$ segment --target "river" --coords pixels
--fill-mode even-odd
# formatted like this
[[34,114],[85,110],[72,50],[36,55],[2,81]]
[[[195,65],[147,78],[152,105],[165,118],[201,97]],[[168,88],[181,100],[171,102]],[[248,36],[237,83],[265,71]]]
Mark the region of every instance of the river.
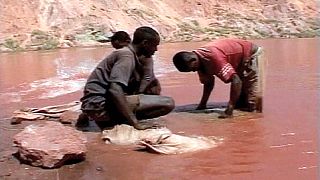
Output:
[[[25,165],[20,165],[18,161],[13,158],[0,162],[0,175],[9,171],[14,171],[9,177],[20,179],[28,175],[36,179],[98,179],[236,179],[309,179],[319,179],[319,92],[320,88],[319,59],[319,39],[268,39],[266,40],[252,40],[257,44],[263,46],[268,60],[265,95],[264,100],[264,112],[262,117],[221,120],[203,119],[201,115],[187,115],[176,113],[167,116],[166,121],[169,128],[174,132],[183,132],[187,134],[192,134],[223,137],[225,141],[219,146],[210,150],[189,154],[165,156],[134,151],[127,147],[110,146],[103,144],[98,133],[88,133],[89,143],[87,161],[74,165],[65,166],[57,170],[43,170]],[[93,48],[75,48],[50,51],[42,51],[11,53],[0,53],[0,91],[1,145],[0,150],[3,156],[11,150],[12,137],[17,131],[13,128],[23,128],[27,123],[15,126],[9,124],[9,118],[14,110],[25,107],[39,107],[64,103],[79,99],[82,94],[82,89],[88,75],[102,58],[113,49],[106,47],[97,47]],[[155,73],[161,82],[163,95],[172,96],[178,106],[198,103],[203,92],[196,73],[179,73],[171,63],[171,59],[175,52],[182,50],[193,50],[205,42],[185,42],[183,43],[169,43],[160,45],[158,51],[155,55]],[[216,80],[216,85],[209,102],[227,102],[229,93],[229,85],[223,84],[220,80]]]

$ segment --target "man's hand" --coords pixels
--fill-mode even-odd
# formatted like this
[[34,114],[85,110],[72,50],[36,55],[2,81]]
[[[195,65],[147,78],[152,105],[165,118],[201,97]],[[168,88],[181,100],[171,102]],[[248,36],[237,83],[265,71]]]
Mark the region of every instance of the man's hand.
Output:
[[145,94],[156,95],[160,95],[161,91],[161,87],[160,83],[158,79],[154,79],[146,88],[145,90]]
[[197,110],[202,110],[207,108],[206,105],[207,104],[199,104],[196,109]]
[[233,106],[232,105],[228,105],[227,109],[219,116],[217,117],[220,118],[229,118],[233,117]]
[[217,117],[221,119],[229,118],[233,117],[232,113],[231,115],[227,114],[224,112]]

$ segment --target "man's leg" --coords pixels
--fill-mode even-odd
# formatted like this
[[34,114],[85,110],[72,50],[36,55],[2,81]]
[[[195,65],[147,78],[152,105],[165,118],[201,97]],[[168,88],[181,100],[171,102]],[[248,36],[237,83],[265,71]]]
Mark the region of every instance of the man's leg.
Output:
[[87,116],[88,115],[82,112],[79,116],[75,125],[75,126],[80,128],[83,127],[88,127],[89,125],[89,117]]
[[[152,95],[132,95],[130,96],[126,96],[129,108],[135,113],[138,120],[154,118],[165,115],[172,111],[174,108],[174,102],[172,98],[164,96]],[[127,123],[121,115],[117,111],[112,103],[107,103],[105,111],[90,111],[86,113],[90,120],[95,120],[96,123],[102,130],[107,127],[111,127],[118,124],[125,124]]]
[[258,112],[262,112],[263,108],[263,94],[265,87],[265,74],[266,62],[262,55],[264,55],[263,50],[260,46],[258,50],[255,54],[252,59],[252,71],[254,72],[255,76],[248,80],[252,81],[248,88],[248,102],[252,104],[254,103],[253,110],[255,110]]
[[235,109],[243,110],[248,108],[247,105],[247,95],[244,90],[241,90],[240,96],[239,97],[235,105],[235,106],[234,110]]
[[256,109],[258,112],[262,112],[263,110],[263,100],[265,88],[266,80],[267,64],[267,60],[265,57],[264,51],[263,48],[260,47],[260,53],[258,54],[256,59],[258,64],[257,72],[258,76],[257,94],[257,104]]
[[170,97],[155,95],[138,95],[139,97],[139,104],[137,108],[134,111],[136,114],[137,119],[147,119],[154,118],[165,115],[171,112],[174,108],[175,107],[174,100]]
[[85,111],[83,114],[88,117],[89,120],[94,121],[101,130],[102,130],[107,127],[112,127],[117,124],[113,121],[112,121],[107,112],[107,111],[102,110],[104,111]]
[[247,76],[242,77],[242,87],[240,96],[237,102],[236,103],[235,109],[239,109],[239,110],[252,112],[253,111],[256,109],[256,105],[257,89],[257,82],[258,84],[256,73],[255,71],[250,71],[250,72],[245,75]]
[[248,107],[248,111],[251,112],[256,110],[257,108],[257,92],[258,82],[256,77],[252,78],[254,79],[251,79],[250,83],[248,83],[246,91],[247,91],[248,97],[247,101]]
[[262,53],[262,49],[260,47],[259,51],[261,52],[252,58],[252,62],[251,67],[250,66],[251,71],[245,79],[244,82],[244,91],[246,91],[248,96],[247,102],[248,104],[249,111],[253,111],[255,110],[262,113],[263,88],[264,90],[264,74],[263,76],[264,68],[264,62],[261,58]]

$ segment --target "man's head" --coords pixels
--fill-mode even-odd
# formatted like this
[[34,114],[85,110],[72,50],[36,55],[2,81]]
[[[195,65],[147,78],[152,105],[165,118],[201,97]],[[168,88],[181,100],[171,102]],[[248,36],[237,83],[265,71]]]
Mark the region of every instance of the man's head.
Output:
[[175,66],[180,72],[184,72],[197,71],[199,68],[199,59],[197,55],[193,52],[183,51],[176,53],[173,58],[173,62]]
[[157,31],[156,31],[150,27],[143,26],[138,28],[134,32],[132,44],[135,46],[136,46],[136,52],[138,56],[143,55],[146,57],[151,57],[157,50],[157,46],[159,45],[160,41],[160,37]]
[[128,33],[124,31],[119,31],[115,32],[111,38],[111,43],[114,48],[119,49],[123,47],[128,45],[131,41],[131,39]]

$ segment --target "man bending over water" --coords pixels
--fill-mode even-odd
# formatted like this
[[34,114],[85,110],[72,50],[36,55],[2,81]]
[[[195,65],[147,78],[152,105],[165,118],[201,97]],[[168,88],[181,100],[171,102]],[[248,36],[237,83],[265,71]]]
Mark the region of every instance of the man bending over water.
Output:
[[263,63],[259,56],[262,54],[262,48],[248,41],[237,39],[224,39],[222,40],[216,40],[191,52],[185,51],[178,52],[173,58],[173,62],[177,69],[182,72],[186,72],[197,71],[200,81],[204,85],[203,94],[197,109],[205,109],[209,97],[213,89],[215,80],[214,76],[216,76],[225,83],[231,83],[230,98],[226,109],[220,118],[232,117],[234,108],[242,109],[250,112],[256,110],[262,113],[263,76],[262,78],[263,71],[262,67]]

